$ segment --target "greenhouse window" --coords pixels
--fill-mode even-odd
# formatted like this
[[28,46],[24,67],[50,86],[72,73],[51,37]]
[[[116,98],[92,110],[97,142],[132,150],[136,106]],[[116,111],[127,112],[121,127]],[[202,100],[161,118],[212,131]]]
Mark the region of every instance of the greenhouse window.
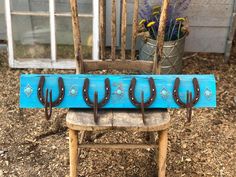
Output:
[[[71,18],[70,5],[68,0],[5,0],[5,12],[7,24],[7,34],[9,58],[9,66],[15,68],[49,68],[72,69],[76,67],[74,57],[73,39],[72,32]],[[79,8],[79,14],[78,14],[80,21],[82,41],[83,53],[85,59],[91,59],[95,60],[99,58],[99,5],[99,1],[87,0],[78,0]]]

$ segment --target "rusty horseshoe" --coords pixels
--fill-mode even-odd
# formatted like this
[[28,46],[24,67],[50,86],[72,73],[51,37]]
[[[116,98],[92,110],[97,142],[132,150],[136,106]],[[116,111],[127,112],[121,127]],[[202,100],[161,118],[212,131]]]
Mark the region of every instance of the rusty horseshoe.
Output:
[[[54,107],[59,106],[63,99],[65,94],[65,90],[64,83],[63,79],[60,76],[58,79],[59,94],[57,99],[54,101],[52,101],[52,90],[48,91],[48,89],[46,89],[46,96],[44,97],[43,89],[45,81],[45,76],[41,76],[39,81],[37,93],[38,98],[42,105],[44,105],[45,109],[45,116],[48,121],[51,117],[52,113],[52,107]],[[48,100],[48,94],[49,96],[49,103]],[[48,111],[48,107],[49,109],[49,114]]]
[[179,96],[179,90],[180,80],[181,79],[177,78],[175,80],[173,92],[173,97],[177,105],[178,105],[183,108],[187,108],[187,118],[188,122],[191,122],[192,109],[194,105],[196,105],[200,98],[200,89],[199,84],[197,78],[193,78],[192,83],[193,81],[194,95],[194,99],[192,96],[192,92],[187,91],[186,95],[187,99],[186,103],[183,102]]
[[133,78],[131,81],[131,83],[129,89],[129,98],[132,104],[137,107],[140,108],[141,108],[142,118],[143,118],[143,122],[145,125],[145,116],[144,112],[145,108],[147,108],[155,101],[156,97],[156,88],[154,80],[151,76],[148,80],[149,81],[150,91],[150,95],[149,99],[145,102],[144,101],[144,93],[142,90],[141,95],[141,102],[138,102],[135,96],[135,90],[136,82],[136,78]]
[[98,108],[100,108],[107,104],[108,100],[109,101],[111,93],[110,90],[111,90],[110,86],[110,82],[109,78],[106,78],[105,81],[105,94],[103,98],[99,103],[98,100],[98,92],[95,92],[94,95],[94,101],[93,103],[89,97],[89,93],[88,95],[89,89],[89,80],[87,77],[84,81],[83,90],[83,98],[85,102],[88,106],[93,107],[94,111],[94,121],[97,125],[98,121]]

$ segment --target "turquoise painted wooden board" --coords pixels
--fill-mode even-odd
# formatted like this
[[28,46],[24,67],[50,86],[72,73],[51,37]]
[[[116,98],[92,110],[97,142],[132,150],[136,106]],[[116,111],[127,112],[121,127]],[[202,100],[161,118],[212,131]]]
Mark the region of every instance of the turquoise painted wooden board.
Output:
[[[62,76],[65,86],[65,96],[62,102],[57,108],[90,108],[85,102],[82,95],[83,86],[85,78],[89,78],[90,82],[89,91],[89,96],[91,100],[93,100],[94,92],[98,91],[98,102],[103,98],[105,92],[104,87],[104,81],[106,78],[110,78],[111,92],[111,96],[108,102],[103,108],[135,108],[135,106],[130,102],[128,92],[131,81],[134,76],[137,80],[135,92],[135,96],[140,103],[141,99],[141,92],[144,91],[144,102],[150,97],[150,93],[148,78],[153,77],[156,87],[156,91],[157,95],[155,100],[149,108],[180,108],[175,102],[172,95],[175,79],[179,76],[181,83],[180,81],[179,94],[181,99],[186,103],[186,94],[187,90],[192,91],[194,96],[192,80],[193,78],[197,78],[200,86],[200,99],[194,107],[196,108],[207,107],[216,107],[216,83],[214,75],[60,75],[57,74],[53,75],[45,75],[44,94],[46,93],[46,89],[52,89],[52,94],[53,102],[58,96],[58,78]],[[20,108],[43,108],[44,106],[40,102],[37,96],[37,89],[40,78],[41,75],[32,74],[28,75],[21,75],[20,82]]]

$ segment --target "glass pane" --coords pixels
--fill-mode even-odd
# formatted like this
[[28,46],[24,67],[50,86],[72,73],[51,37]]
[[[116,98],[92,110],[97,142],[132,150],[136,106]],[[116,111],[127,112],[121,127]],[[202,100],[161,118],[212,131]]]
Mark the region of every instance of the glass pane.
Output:
[[[57,58],[60,59],[69,59],[74,58],[74,51],[73,44],[72,31],[71,18],[69,17],[57,17],[56,20],[56,31],[57,51]],[[81,38],[82,42],[83,56],[86,59],[92,59],[92,18],[84,17],[80,17]]]
[[27,11],[40,12],[48,12],[49,10],[49,0],[11,0],[11,11],[25,11],[29,12]]
[[4,7],[4,2],[6,1],[2,1],[1,3],[0,10],[0,46],[1,44],[7,42],[5,41],[6,39],[6,26],[5,22]]
[[[92,0],[78,0],[79,14],[92,14],[93,7],[92,6]],[[71,12],[70,8],[70,4],[69,0],[55,0],[55,8],[57,13],[60,13]]]
[[30,58],[51,58],[50,41],[50,36],[49,19],[48,17],[28,16],[17,16],[13,15],[12,18],[13,37],[14,45],[14,55],[16,59],[25,58],[23,59]]

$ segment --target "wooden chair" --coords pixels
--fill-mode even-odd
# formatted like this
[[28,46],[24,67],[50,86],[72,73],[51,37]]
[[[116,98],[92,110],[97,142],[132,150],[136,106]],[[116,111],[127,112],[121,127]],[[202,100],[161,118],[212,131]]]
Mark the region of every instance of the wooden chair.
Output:
[[[70,168],[70,177],[77,177],[78,153],[78,148],[110,148],[114,149],[125,148],[155,148],[159,147],[159,154],[157,161],[159,166],[158,175],[160,177],[165,177],[168,134],[168,130],[170,123],[170,117],[167,110],[148,110],[145,112],[146,116],[146,122],[144,126],[141,114],[139,110],[105,110],[99,111],[99,121],[96,125],[94,121],[94,115],[93,110],[72,109],[67,113],[66,122],[69,129]],[[136,71],[155,74],[160,74],[160,66],[159,64],[161,59],[164,40],[164,35],[166,16],[169,0],[163,0],[162,13],[160,23],[158,41],[158,46],[156,50],[156,56],[153,61],[148,61],[136,60],[135,50],[138,28],[138,13],[139,1],[137,0],[133,1],[134,7],[132,35],[131,58],[127,60],[126,55],[127,7],[127,0],[122,0],[122,16],[121,39],[121,58],[117,60],[116,55],[116,0],[112,0],[112,16],[111,29],[112,33],[111,44],[111,59],[105,59],[105,0],[100,0],[100,60],[96,61],[90,60],[84,60],[82,54],[78,13],[77,0],[70,0],[71,5],[74,42],[75,56],[77,63],[77,74],[84,73],[91,71],[108,69],[123,70]],[[85,132],[106,130],[119,129],[130,131],[151,132],[158,132],[158,143],[150,144],[82,144],[83,137]],[[78,143],[78,131],[82,132]]]

